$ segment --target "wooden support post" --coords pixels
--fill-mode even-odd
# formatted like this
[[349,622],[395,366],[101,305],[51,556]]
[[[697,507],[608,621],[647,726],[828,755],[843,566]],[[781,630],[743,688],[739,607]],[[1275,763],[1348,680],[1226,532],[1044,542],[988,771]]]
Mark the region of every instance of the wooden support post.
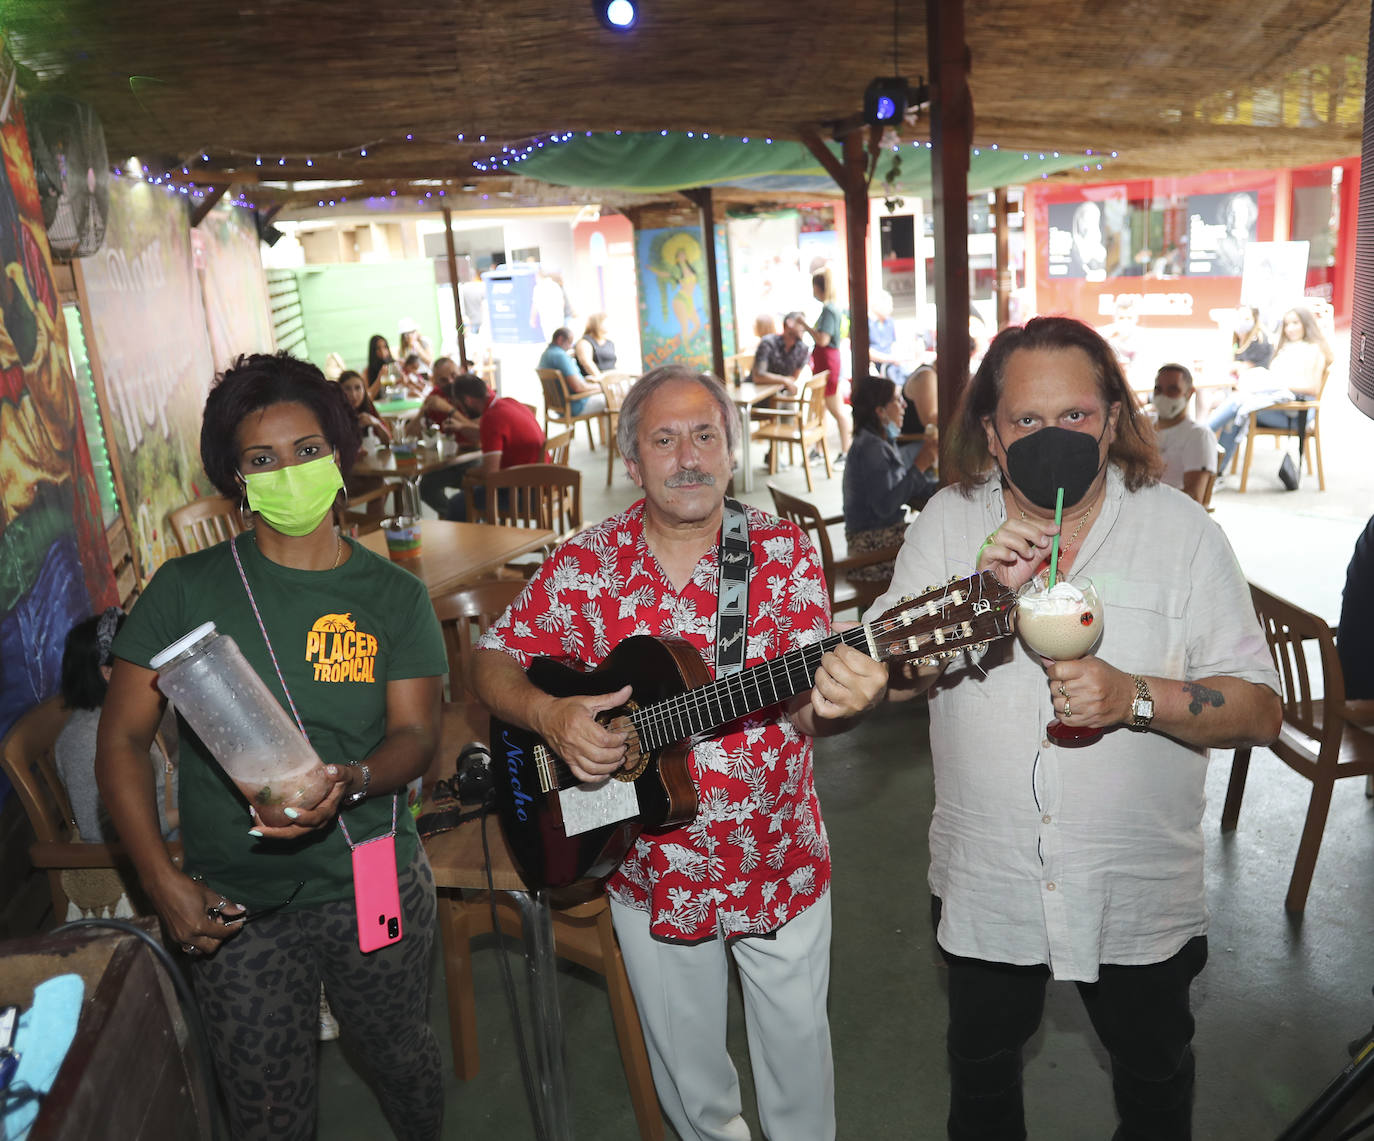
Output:
[[869,221],[869,207],[867,173],[867,156],[864,145],[865,130],[859,129],[850,132],[844,139],[844,194],[846,217],[846,241],[849,281],[850,340],[851,354],[851,384],[869,373],[868,300],[868,268],[867,245]]
[[465,342],[464,319],[461,304],[457,262],[452,228],[451,209],[447,206],[443,206],[443,213],[445,228],[446,255],[453,298],[458,341],[459,363],[460,370],[466,371],[468,365]]
[[932,173],[937,319],[937,371],[942,473],[949,470],[945,458],[949,426],[968,379],[969,345],[969,288],[967,216],[969,154],[973,136],[973,107],[967,80],[968,54],[965,37],[964,0],[942,0],[926,5],[928,54],[931,79]]
[[726,319],[721,309],[714,226],[713,190],[709,187],[685,189],[681,193],[698,207],[703,237],[708,283],[707,293],[710,316],[712,367],[714,374],[724,382],[726,378],[723,345],[722,322]]
[[224,185],[211,189],[193,208],[190,223],[192,229],[198,226],[231,188],[227,181]]
[[843,162],[838,161],[815,132],[802,132],[801,140],[844,192],[846,222],[845,234],[849,279],[848,301],[850,317],[851,383],[869,373],[868,308],[868,266],[867,247],[869,220],[867,156],[864,146],[865,128],[860,127],[848,131],[843,140]]
[[995,221],[996,297],[997,332],[1010,323],[1010,297],[1012,278],[1009,260],[1008,199],[1006,187],[995,189],[994,216]]

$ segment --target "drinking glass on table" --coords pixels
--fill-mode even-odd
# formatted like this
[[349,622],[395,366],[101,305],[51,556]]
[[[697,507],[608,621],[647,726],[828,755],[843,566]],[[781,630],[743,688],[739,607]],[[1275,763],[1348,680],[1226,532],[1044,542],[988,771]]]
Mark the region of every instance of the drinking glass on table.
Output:
[[[1058,661],[1073,660],[1086,656],[1098,642],[1103,630],[1103,609],[1095,584],[1085,575],[1060,575],[1053,587],[1048,586],[1048,573],[1042,571],[1018,590],[1017,629],[1026,646],[1041,657]],[[1079,746],[1093,743],[1102,736],[1102,729],[1071,726],[1056,718],[1047,723],[1046,734],[1061,745]],[[1071,706],[1066,704],[1066,715],[1071,716]]]

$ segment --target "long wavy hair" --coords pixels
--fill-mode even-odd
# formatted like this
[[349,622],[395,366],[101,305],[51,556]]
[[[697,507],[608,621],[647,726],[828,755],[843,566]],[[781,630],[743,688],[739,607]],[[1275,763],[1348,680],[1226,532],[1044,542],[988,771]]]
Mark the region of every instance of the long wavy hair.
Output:
[[1023,326],[1011,326],[996,335],[978,369],[964,393],[951,426],[945,459],[949,477],[967,496],[996,465],[987,445],[984,421],[995,414],[1003,392],[1005,370],[1010,357],[1019,350],[1049,350],[1078,349],[1087,356],[1093,368],[1099,393],[1106,404],[1119,403],[1116,437],[1108,449],[1108,460],[1120,465],[1128,489],[1134,491],[1158,481],[1163,467],[1151,424],[1140,411],[1112,347],[1090,326],[1069,317],[1036,317]]

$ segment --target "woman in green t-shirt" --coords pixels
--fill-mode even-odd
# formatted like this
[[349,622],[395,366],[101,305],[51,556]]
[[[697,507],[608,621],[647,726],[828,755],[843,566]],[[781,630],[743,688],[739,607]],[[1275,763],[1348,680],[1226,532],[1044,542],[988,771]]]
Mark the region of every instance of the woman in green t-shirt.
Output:
[[[345,1038],[364,1060],[387,1119],[398,1137],[426,1141],[440,1137],[444,1092],[438,1048],[428,1021],[428,974],[435,922],[434,882],[404,799],[407,783],[425,773],[438,745],[444,646],[426,590],[419,580],[339,533],[335,518],[346,474],[360,447],[356,421],[340,390],[309,363],[281,354],[243,357],[218,380],[205,405],[200,453],[208,478],[224,495],[240,500],[248,530],[235,539],[166,563],[158,570],[114,642],[115,661],[99,730],[96,769],[102,799],[169,939],[186,953],[237,1138],[312,1138],[315,1129],[318,996],[322,981]],[[313,807],[285,810],[290,823],[269,826],[240,794],[190,727],[180,720],[182,868],[170,859],[158,830],[147,752],[165,704],[148,663],[155,654],[207,620],[232,637],[246,659],[301,727],[330,774],[326,793]],[[360,949],[350,848],[392,833],[401,916],[400,939],[366,954]]]
[[837,423],[841,448],[835,462],[844,464],[851,444],[851,427],[849,415],[839,393],[841,374],[841,357],[838,346],[841,339],[842,322],[840,313],[833,301],[834,296],[831,275],[828,268],[812,276],[813,294],[823,304],[814,326],[802,324],[814,343],[811,364],[812,375],[828,372],[825,391],[826,408]]

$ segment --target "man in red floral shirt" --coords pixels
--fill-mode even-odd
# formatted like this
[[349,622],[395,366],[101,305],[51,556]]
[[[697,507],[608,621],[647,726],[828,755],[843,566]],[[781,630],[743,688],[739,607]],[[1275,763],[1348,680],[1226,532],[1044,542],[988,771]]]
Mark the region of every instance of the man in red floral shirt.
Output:
[[[719,737],[697,742],[690,757],[700,806],[694,822],[676,829],[642,835],[607,887],[664,1112],[683,1139],[748,1140],[736,1071],[726,1052],[728,952],[735,958],[742,983],[761,1123],[769,1138],[827,1141],[835,1136],[833,1071],[826,1009],[830,945],[829,850],[815,789],[811,737],[842,732],[882,698],[887,668],[845,644],[822,656],[812,690],[730,725]],[[560,546],[506,615],[484,635],[475,665],[477,692],[498,717],[536,731],[583,781],[602,781],[626,760],[627,738],[595,721],[596,714],[628,700],[630,687],[601,696],[550,697],[529,683],[523,671],[534,656],[571,657],[595,666],[625,637],[637,634],[681,637],[696,646],[714,676],[722,507],[740,429],[735,407],[716,379],[672,365],[650,373],[635,385],[621,410],[617,442],[645,499]],[[830,633],[828,596],[817,553],[797,527],[748,507],[750,566],[746,666],[775,657]]]

